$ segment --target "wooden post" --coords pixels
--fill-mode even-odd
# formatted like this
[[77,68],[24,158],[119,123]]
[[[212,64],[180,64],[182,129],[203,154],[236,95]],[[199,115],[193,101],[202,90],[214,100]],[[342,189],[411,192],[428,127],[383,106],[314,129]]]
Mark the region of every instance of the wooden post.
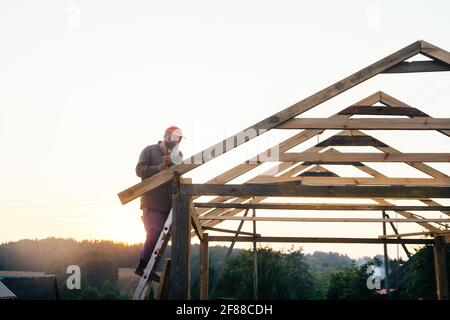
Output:
[[441,235],[436,235],[434,239],[434,258],[435,270],[436,284],[437,300],[449,300],[448,289],[447,266],[446,257],[446,246],[444,237]]
[[208,300],[208,296],[209,292],[208,293],[209,281],[209,240],[208,233],[203,233],[203,238],[200,243],[200,300]]
[[[253,223],[253,278],[254,296],[254,300],[258,300],[258,283],[257,256],[257,252],[256,231],[256,220],[254,220]],[[253,208],[253,217],[257,216],[256,215],[256,210],[257,209]]]
[[[386,294],[388,298],[390,294],[389,279],[389,260],[388,256],[387,243],[384,243],[383,245],[384,257],[384,262],[385,278],[385,282]],[[382,223],[383,235],[386,236],[386,222],[384,222]],[[382,214],[382,218],[385,219],[386,217],[385,211],[383,209]]]
[[[411,254],[407,248],[405,244],[401,243],[401,245],[409,260],[411,258]],[[399,234],[399,233],[393,222],[390,222],[391,227],[395,234],[400,236],[396,237],[400,239],[401,237]],[[382,218],[386,218],[389,219],[390,217],[384,210],[384,217]],[[397,271],[397,287],[398,285],[398,269]],[[385,236],[386,238],[386,235],[382,235]]]
[[170,259],[166,259],[164,263],[163,270],[161,276],[161,281],[159,287],[158,294],[157,296],[159,300],[166,300],[168,296],[170,280],[170,269],[171,261]]
[[171,261],[171,266],[169,299],[180,300],[186,300],[190,299],[190,278],[191,274],[190,265],[190,228],[191,224],[190,209],[190,193],[180,192],[180,178],[178,174],[175,174],[173,181],[173,211],[172,234]]

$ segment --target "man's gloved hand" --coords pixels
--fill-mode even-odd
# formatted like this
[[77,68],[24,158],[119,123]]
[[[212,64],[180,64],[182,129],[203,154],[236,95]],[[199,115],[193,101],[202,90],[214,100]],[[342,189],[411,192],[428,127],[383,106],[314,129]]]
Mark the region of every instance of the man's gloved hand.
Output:
[[170,155],[164,155],[163,158],[163,162],[159,165],[158,170],[161,171],[173,165],[173,163],[171,159]]
[[161,171],[162,171],[167,168],[168,168],[168,164],[167,166],[164,162],[162,163],[158,166],[158,170]]
[[169,166],[173,165],[172,160],[170,156],[171,155],[164,155],[163,158],[163,162],[166,166],[170,167]]

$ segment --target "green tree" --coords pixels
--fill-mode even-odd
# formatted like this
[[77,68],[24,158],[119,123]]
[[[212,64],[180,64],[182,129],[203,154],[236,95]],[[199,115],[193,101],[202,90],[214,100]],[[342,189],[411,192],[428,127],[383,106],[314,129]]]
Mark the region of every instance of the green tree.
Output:
[[326,299],[339,300],[370,300],[379,298],[375,289],[370,290],[367,286],[367,280],[369,276],[367,272],[370,265],[380,266],[382,261],[375,259],[359,267],[353,262],[350,267],[331,275],[326,295]]
[[6,270],[8,269],[9,261],[6,251],[7,250],[1,250],[1,247],[0,250],[0,270]]
[[100,298],[100,294],[98,290],[89,286],[89,287],[83,289],[79,297],[80,300],[99,300]]
[[[410,268],[406,280],[404,293],[400,296],[403,298],[410,299],[436,299],[436,289],[434,265],[433,246],[427,246],[415,252],[417,253],[409,260]],[[450,245],[446,245],[447,272],[447,278],[450,279],[450,270],[448,266],[450,259]]]
[[115,285],[117,283],[118,275],[118,266],[110,259],[101,255],[97,252],[93,251],[88,253],[80,265],[82,276],[82,285],[87,286],[93,287],[97,289],[101,289],[105,284],[108,280],[110,283]]
[[103,300],[119,300],[123,298],[119,290],[116,285],[114,285],[108,280],[106,280],[103,285],[102,289],[100,291],[102,301]]
[[[299,251],[284,253],[268,248],[261,248],[257,250],[258,270],[258,297],[261,299],[309,299],[313,296],[314,284],[313,278],[309,272],[309,268],[304,259],[304,255]],[[253,299],[253,253],[251,250],[241,251],[239,255],[230,259],[225,269],[218,289],[217,296],[241,299]]]

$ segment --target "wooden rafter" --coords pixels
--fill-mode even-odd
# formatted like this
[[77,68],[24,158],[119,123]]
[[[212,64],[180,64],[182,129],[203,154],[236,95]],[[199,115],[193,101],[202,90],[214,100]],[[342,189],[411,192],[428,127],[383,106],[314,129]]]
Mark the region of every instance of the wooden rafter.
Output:
[[[253,157],[242,164],[240,164],[213,178],[205,183],[227,183],[247,172],[258,167],[262,162],[256,163],[254,161],[250,162],[253,158]],[[278,146],[280,152],[285,152],[310,139],[322,133],[324,130],[305,130],[282,142],[278,145],[276,145],[257,156],[256,158],[260,158],[261,155],[267,154],[268,151]],[[297,170],[300,168],[297,168],[298,163],[293,162],[291,163],[286,162],[279,164],[276,168],[272,168],[260,174],[261,175],[277,175],[282,173],[282,176],[289,176],[293,170]],[[360,101],[356,104],[373,104],[381,100],[381,92],[377,92]],[[224,201],[229,200],[233,197],[225,197],[221,196],[213,199],[210,201]],[[329,118],[340,117],[348,118],[351,115],[343,115],[335,114]],[[313,147],[308,149],[308,151],[319,151],[325,148],[321,148]],[[209,210],[201,209],[197,209],[197,214],[202,214]],[[224,210],[220,210],[215,212],[217,214],[221,214]],[[193,200],[197,198],[197,196],[193,196]],[[251,178],[247,183],[252,182]]]
[[[367,80],[380,73],[437,71],[437,65],[450,63],[450,56],[448,52],[422,41],[418,41],[299,102],[195,155],[182,165],[171,167],[119,193],[120,200],[124,204],[163,184],[172,180],[175,188],[173,209],[174,213],[172,243],[173,272],[171,276],[171,288],[168,298],[177,299],[189,299],[190,293],[190,238],[191,222],[201,234],[201,297],[208,298],[208,242],[213,241],[251,241],[256,254],[256,242],[264,241],[271,242],[305,242],[362,243],[384,243],[384,260],[387,260],[387,243],[393,243],[410,244],[420,244],[431,243],[425,239],[382,239],[267,237],[256,236],[256,219],[270,220],[271,218],[257,217],[253,208],[253,236],[243,237],[236,233],[235,237],[209,237],[208,233],[202,234],[199,221],[205,219],[210,223],[215,220],[229,219],[241,220],[240,228],[245,217],[229,216],[233,209],[220,216],[213,214],[216,209],[209,211],[204,215],[191,219],[191,209],[195,209],[192,200],[192,195],[216,195],[228,197],[237,197],[236,201],[257,201],[261,198],[273,196],[302,197],[361,197],[384,201],[384,198],[406,198],[426,200],[433,198],[450,198],[450,188],[441,185],[435,186],[371,186],[348,185],[331,186],[327,185],[307,186],[294,182],[287,184],[272,183],[268,184],[248,183],[239,185],[227,184],[180,184],[180,175],[235,148],[269,130],[276,128],[306,111]],[[406,213],[406,219],[391,219],[383,210],[383,219],[351,218],[302,218],[304,222],[383,222],[383,234],[386,235],[386,221],[390,223],[394,231],[398,235],[397,231],[392,222],[416,222],[423,226],[430,223],[450,222],[450,219],[427,219]],[[448,299],[448,286],[445,255],[445,237],[437,234],[433,242],[437,293],[438,299]],[[434,154],[408,154],[396,152],[392,154],[386,151],[389,147],[377,145],[385,159],[410,163],[428,161],[432,155],[434,160],[449,162],[449,154]],[[434,121],[422,122],[420,120],[393,122],[394,127],[408,130],[414,128],[439,130],[448,136],[450,131],[447,125]],[[272,176],[279,177],[299,168],[315,164],[295,163],[303,160],[295,159],[290,161],[286,158],[279,168],[286,167]],[[367,124],[351,120],[336,128],[354,130],[367,128]],[[434,60],[430,63],[404,63],[407,59],[421,53]],[[359,154],[352,163],[361,163],[360,167],[370,170],[363,162],[380,156],[376,154]],[[315,150],[311,153],[311,162],[327,160],[330,152]],[[317,166],[309,171],[310,175],[320,173],[323,178],[332,178],[327,170]],[[338,157],[337,162],[351,162],[344,159],[352,153],[337,153]],[[373,120],[372,126],[379,129],[380,123]],[[281,157],[287,157],[289,149],[281,152]],[[386,265],[386,287],[388,288],[388,270]],[[329,121],[324,125],[324,129],[330,128]],[[255,254],[254,259],[256,276],[257,266]],[[300,218],[284,217],[290,221]],[[321,130],[316,122],[314,130]],[[317,146],[313,149],[327,148]],[[308,154],[304,152],[298,155]]]
[[[301,114],[322,103],[379,74],[391,68],[420,53],[437,60],[449,64],[450,58],[450,54],[446,51],[436,47],[424,41],[417,41],[347,77],[301,101],[259,122],[203,151],[195,155],[188,159],[187,164],[177,165],[161,172],[123,191],[118,194],[120,201],[124,204],[165,183],[172,179],[174,172],[181,174],[185,173],[212,159],[245,143],[266,131],[274,128],[286,121]],[[244,135],[246,131],[251,131],[255,133],[246,139],[236,139],[236,137]],[[210,151],[217,149],[222,150],[221,154],[216,154]],[[204,157],[206,151],[208,158]]]

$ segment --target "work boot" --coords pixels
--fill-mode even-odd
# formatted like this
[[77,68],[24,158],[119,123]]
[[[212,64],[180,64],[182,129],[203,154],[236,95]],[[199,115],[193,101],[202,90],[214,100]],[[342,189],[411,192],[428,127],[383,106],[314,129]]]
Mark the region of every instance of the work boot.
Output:
[[[148,261],[140,259],[139,263],[135,270],[135,274],[136,274],[141,277],[143,276],[145,269],[148,263]],[[152,271],[149,278],[150,278],[151,281],[160,282],[160,277],[156,272]]]
[[139,263],[134,272],[137,275],[141,277],[142,277],[145,269],[148,263],[148,261],[141,259],[140,259]]
[[159,282],[161,281],[160,277],[156,272],[152,271],[150,275],[150,280],[152,281]]

